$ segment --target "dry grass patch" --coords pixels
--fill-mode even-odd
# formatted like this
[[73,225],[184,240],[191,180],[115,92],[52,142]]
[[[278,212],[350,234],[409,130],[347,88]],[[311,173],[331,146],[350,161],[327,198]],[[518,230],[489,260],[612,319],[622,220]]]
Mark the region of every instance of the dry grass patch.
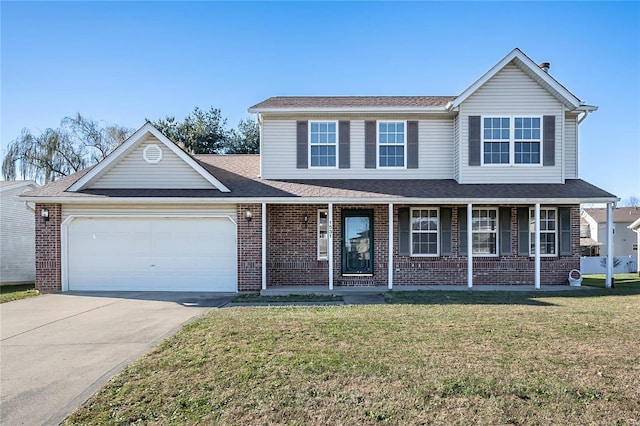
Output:
[[429,292],[392,294],[389,305],[291,308],[232,308],[215,310],[190,325],[118,375],[66,421],[70,424],[379,424],[640,424],[640,336],[636,325],[640,317],[640,292],[621,295],[594,289],[576,294]]
[[0,286],[0,303],[4,303],[16,300],[24,299],[31,297],[36,296],[40,293],[35,289],[35,284],[26,284],[22,285],[10,285]]

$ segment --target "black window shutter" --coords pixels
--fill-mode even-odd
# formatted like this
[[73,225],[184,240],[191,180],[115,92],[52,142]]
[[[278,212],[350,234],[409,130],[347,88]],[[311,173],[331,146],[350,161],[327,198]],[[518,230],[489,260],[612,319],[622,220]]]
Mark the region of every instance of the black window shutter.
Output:
[[481,131],[481,116],[469,116],[469,127],[468,131],[469,137],[469,166],[481,166],[481,139],[480,135]]
[[500,207],[499,212],[499,219],[500,241],[500,255],[511,255],[511,207]]
[[517,221],[518,219],[518,254],[529,256],[529,232],[530,234],[529,225],[529,207],[519,207]]
[[350,168],[350,121],[339,121],[339,168]]
[[398,211],[399,237],[399,255],[406,256],[410,255],[410,208],[399,208]]
[[365,168],[376,168],[376,121],[365,121]]
[[297,142],[296,146],[297,150],[297,168],[302,169],[308,168],[308,121],[297,121]]
[[555,166],[555,116],[543,116],[543,166]]
[[452,254],[452,232],[451,228],[452,216],[452,208],[440,208],[440,225],[441,233],[440,237],[441,251],[441,255],[448,255]]
[[458,237],[459,243],[459,254],[462,256],[467,256],[467,207],[460,207],[458,210],[458,221],[459,239]]
[[560,255],[572,255],[571,238],[571,209],[567,207],[559,207],[560,235]]
[[407,169],[414,169],[418,168],[419,164],[419,160],[418,131],[418,121],[407,121]]

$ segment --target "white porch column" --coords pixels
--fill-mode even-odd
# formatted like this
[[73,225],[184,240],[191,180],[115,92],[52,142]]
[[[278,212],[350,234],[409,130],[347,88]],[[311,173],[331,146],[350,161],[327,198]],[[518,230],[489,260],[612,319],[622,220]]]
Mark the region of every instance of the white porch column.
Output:
[[613,232],[613,203],[607,203],[607,227],[606,242],[607,246],[606,255],[606,277],[605,284],[606,288],[612,288],[613,268],[613,255],[614,251]]
[[389,203],[388,208],[388,288],[391,289],[393,288],[393,203]]
[[472,203],[468,203],[467,208],[467,257],[468,261],[467,274],[467,284],[470,290],[473,286],[473,242],[472,227],[473,219],[472,221],[473,208]]
[[262,271],[261,275],[262,285],[262,289],[266,291],[267,285],[267,229],[267,210],[266,203],[262,203],[262,211],[261,215],[262,225],[262,245],[261,249],[262,263]]
[[536,202],[535,207],[534,229],[535,237],[535,241],[534,245],[535,249],[534,266],[535,270],[534,275],[534,283],[535,289],[540,289],[541,258],[540,241],[540,204]]
[[329,275],[328,282],[329,290],[333,290],[334,282],[333,248],[333,203],[328,203],[328,213],[327,218],[328,222],[327,237],[327,251],[328,259]]

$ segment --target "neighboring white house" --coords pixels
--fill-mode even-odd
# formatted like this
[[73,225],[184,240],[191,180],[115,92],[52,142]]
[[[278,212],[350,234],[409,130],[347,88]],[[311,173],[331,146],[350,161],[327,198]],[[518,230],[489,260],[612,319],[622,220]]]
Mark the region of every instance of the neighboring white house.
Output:
[[35,230],[34,213],[19,196],[39,187],[34,181],[0,181],[0,285],[9,284],[30,283],[35,281]]
[[[637,256],[638,248],[636,235],[630,228],[631,224],[640,218],[640,207],[621,207],[613,210],[613,228],[614,256]],[[605,208],[587,208],[582,210],[581,215],[581,222],[589,225],[581,228],[581,237],[593,240],[597,245],[599,253],[594,253],[594,255],[606,256],[606,223],[607,221]]]
[[[636,233],[636,247],[637,265],[640,265],[640,250],[637,248],[640,248],[640,218],[639,218],[630,225],[629,228],[630,229]],[[640,268],[638,268],[638,273],[640,276]]]

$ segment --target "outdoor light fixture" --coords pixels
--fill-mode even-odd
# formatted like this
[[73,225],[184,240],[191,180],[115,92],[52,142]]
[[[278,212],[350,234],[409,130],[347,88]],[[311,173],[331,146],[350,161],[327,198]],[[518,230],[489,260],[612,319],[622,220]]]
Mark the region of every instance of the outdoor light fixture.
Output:
[[251,211],[249,210],[247,210],[245,214],[245,217],[248,222],[250,222],[252,220],[252,216],[253,216]]
[[308,224],[309,218],[307,214],[306,213],[303,218],[303,220],[306,226],[307,222]]
[[44,208],[42,208],[41,211],[41,216],[45,222],[49,220],[49,213],[48,209]]

